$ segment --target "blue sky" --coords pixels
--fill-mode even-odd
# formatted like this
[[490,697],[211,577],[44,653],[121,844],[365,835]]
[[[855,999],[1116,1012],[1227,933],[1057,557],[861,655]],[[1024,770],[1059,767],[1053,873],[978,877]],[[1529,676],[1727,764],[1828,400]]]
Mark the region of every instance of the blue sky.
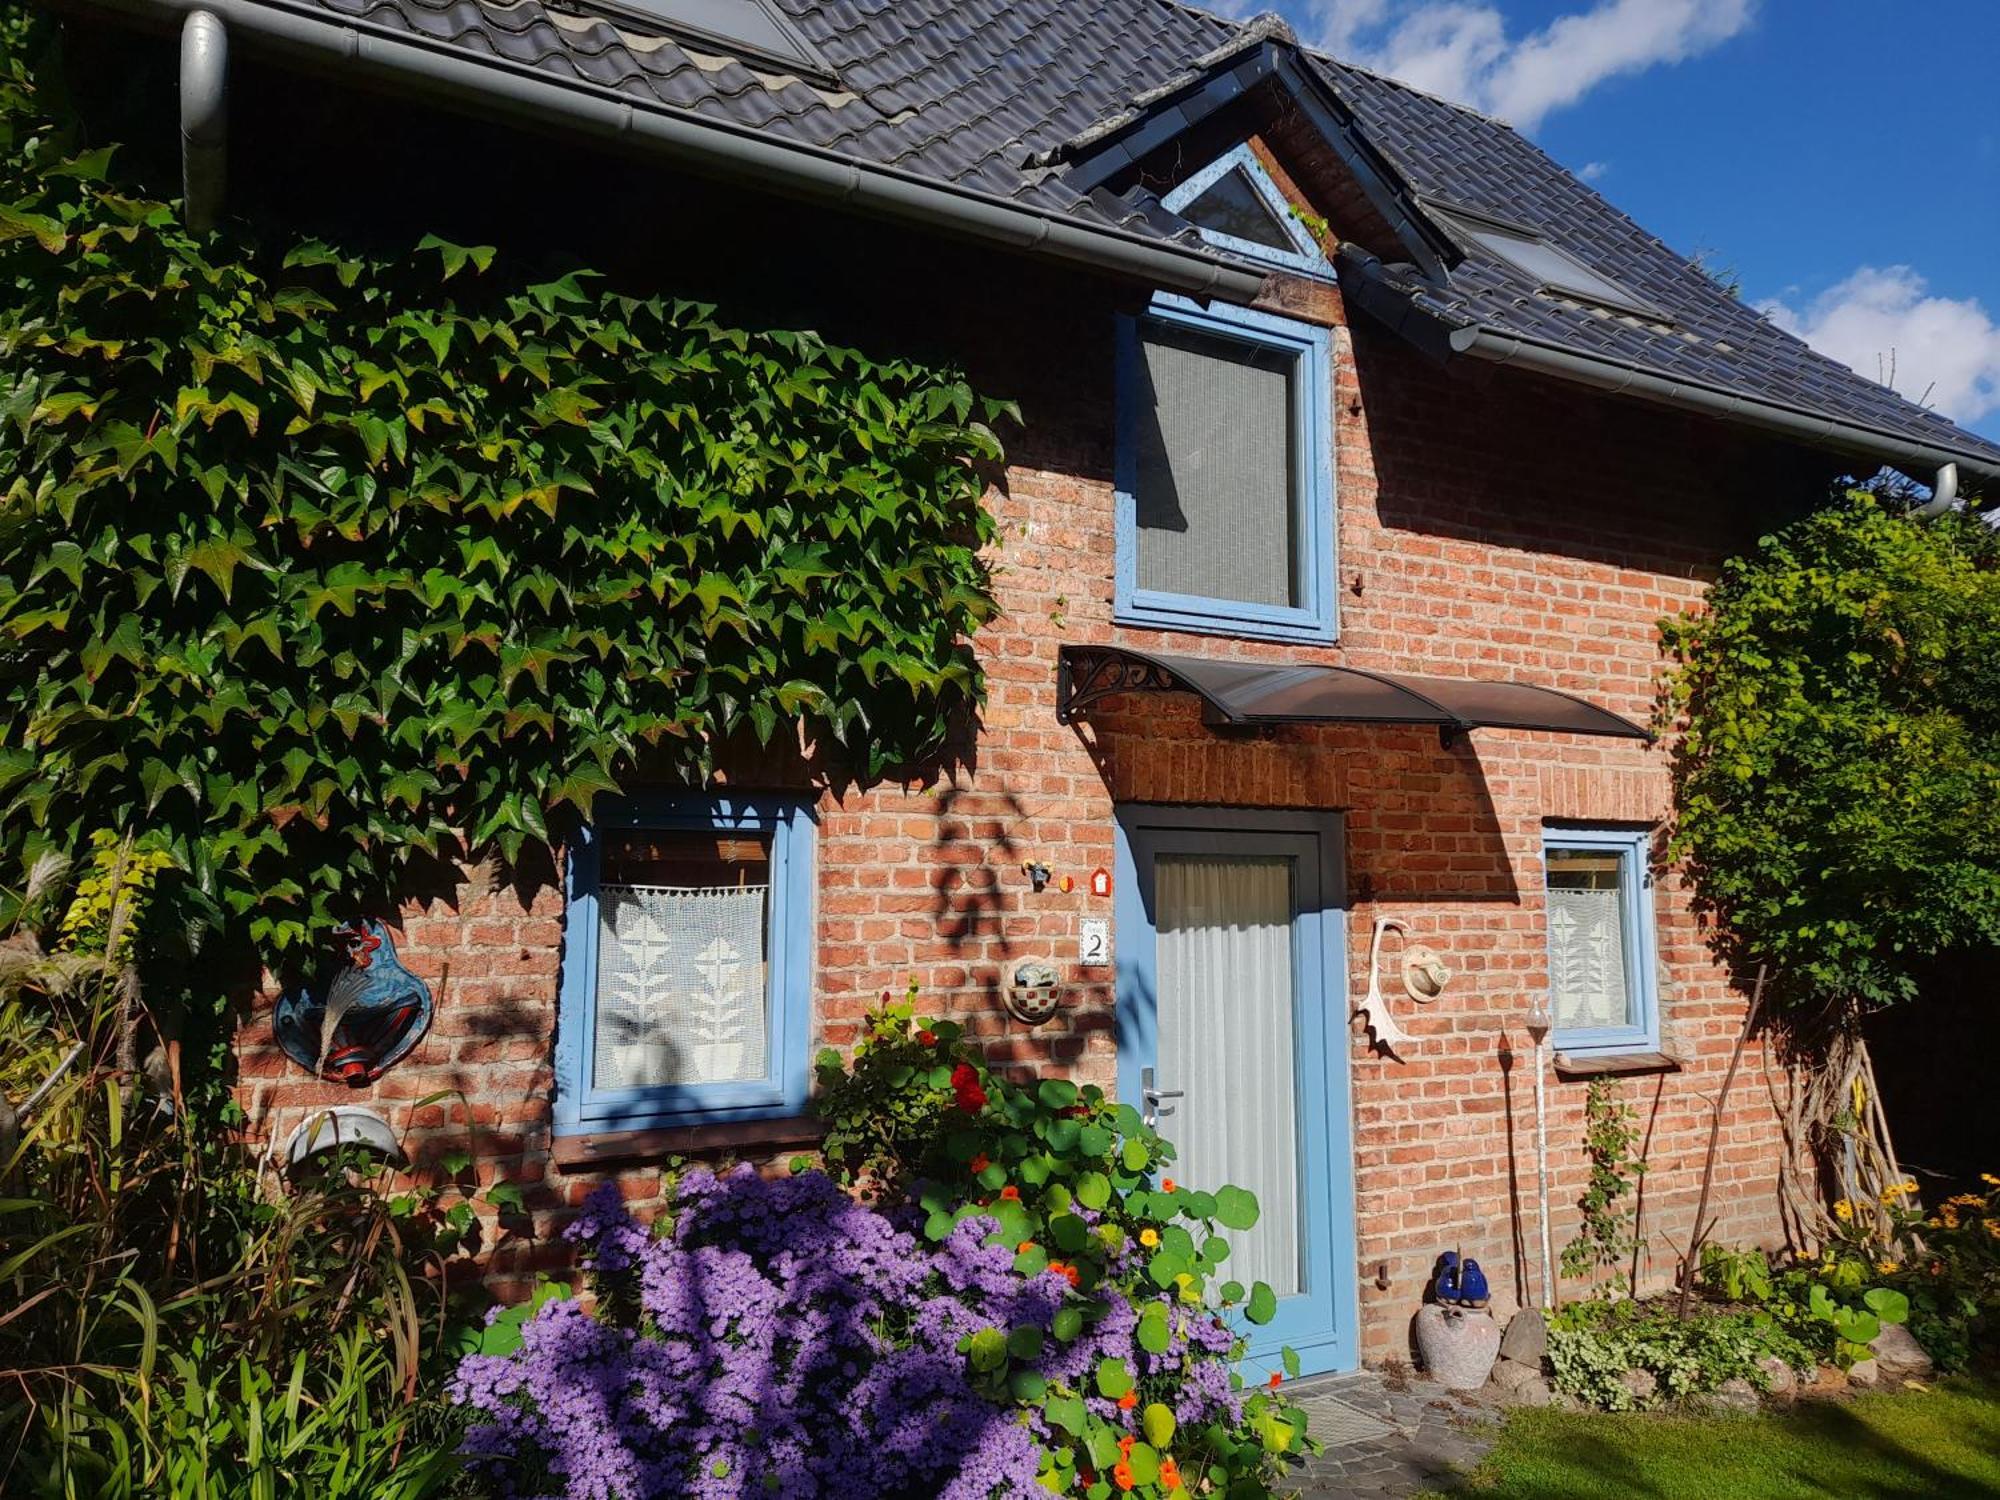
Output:
[[1282,0],[1278,6],[1305,39],[1509,119],[1647,228],[1740,281],[1744,297],[1833,355],[1880,379],[1893,369],[1895,387],[1989,436],[2000,437],[2000,98],[1990,86],[2000,59],[2000,0],[1509,0]]

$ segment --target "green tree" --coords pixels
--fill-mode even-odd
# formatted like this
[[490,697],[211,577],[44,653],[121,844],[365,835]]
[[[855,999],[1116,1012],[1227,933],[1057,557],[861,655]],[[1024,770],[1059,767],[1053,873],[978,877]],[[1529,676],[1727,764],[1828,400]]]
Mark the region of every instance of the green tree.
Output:
[[1663,625],[1673,662],[1662,717],[1681,730],[1675,761],[1678,818],[1672,850],[1687,859],[1698,894],[1740,960],[1770,964],[1771,1000],[1794,1015],[1832,1018],[1911,997],[1915,962],[1953,946],[2000,939],[2000,535],[1972,513],[1915,521],[1859,490],[1761,541],[1754,553],[1728,563],[1702,609]]

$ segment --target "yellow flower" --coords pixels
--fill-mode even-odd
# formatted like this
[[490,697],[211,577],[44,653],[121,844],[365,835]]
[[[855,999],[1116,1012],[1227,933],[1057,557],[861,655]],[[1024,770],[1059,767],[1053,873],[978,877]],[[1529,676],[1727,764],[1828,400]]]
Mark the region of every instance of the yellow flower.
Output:
[[1917,1191],[1917,1184],[1913,1181],[1905,1181],[1900,1183],[1891,1184],[1884,1188],[1879,1196],[1881,1201],[1886,1204],[1893,1198],[1908,1195]]
[[1985,1199],[1980,1195],[1967,1193],[1967,1194],[1956,1195],[1947,1200],[1950,1204],[1968,1207],[1983,1208]]
[[1892,1274],[1900,1270],[1900,1263],[1894,1260],[1886,1259],[1876,1262],[1876,1268],[1878,1272],[1885,1275]]
[[1853,1207],[1849,1200],[1844,1198],[1838,1201],[1833,1205],[1835,1216],[1844,1222],[1851,1220],[1853,1216]]
[[2000,1241],[2000,1220],[1991,1219],[1985,1221],[1985,1228],[1990,1237]]
[[2000,1187],[2000,1177],[1990,1173],[1981,1173],[1981,1180],[1992,1186]]
[[1141,1230],[1139,1237],[1140,1243],[1147,1248],[1156,1247],[1160,1241],[1160,1237],[1156,1230],[1149,1228]]

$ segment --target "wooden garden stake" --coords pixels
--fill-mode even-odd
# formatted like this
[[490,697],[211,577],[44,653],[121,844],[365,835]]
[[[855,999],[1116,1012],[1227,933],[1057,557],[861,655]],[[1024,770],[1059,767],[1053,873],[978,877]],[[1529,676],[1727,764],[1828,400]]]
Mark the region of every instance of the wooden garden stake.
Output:
[[1767,965],[1760,964],[1742,1028],[1737,1039],[1715,1103],[1692,1236],[1682,1276],[1676,1315],[1684,1320],[1702,1248],[1708,1233],[1707,1211],[1718,1147],[1721,1121],[1731,1087],[1760,1010],[1767,977]]

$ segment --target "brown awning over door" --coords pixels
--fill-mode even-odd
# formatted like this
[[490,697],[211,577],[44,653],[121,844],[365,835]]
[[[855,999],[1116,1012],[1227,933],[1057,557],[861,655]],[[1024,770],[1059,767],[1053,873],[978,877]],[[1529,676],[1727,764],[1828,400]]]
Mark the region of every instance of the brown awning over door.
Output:
[[1445,739],[1483,727],[1560,732],[1648,740],[1650,732],[1627,719],[1563,691],[1523,683],[1423,677],[1333,666],[1272,664],[1159,654],[1120,647],[1065,645],[1060,654],[1058,720],[1068,724],[1098,700],[1118,693],[1184,691],[1201,698],[1208,723],[1229,725],[1330,722],[1436,725]]

